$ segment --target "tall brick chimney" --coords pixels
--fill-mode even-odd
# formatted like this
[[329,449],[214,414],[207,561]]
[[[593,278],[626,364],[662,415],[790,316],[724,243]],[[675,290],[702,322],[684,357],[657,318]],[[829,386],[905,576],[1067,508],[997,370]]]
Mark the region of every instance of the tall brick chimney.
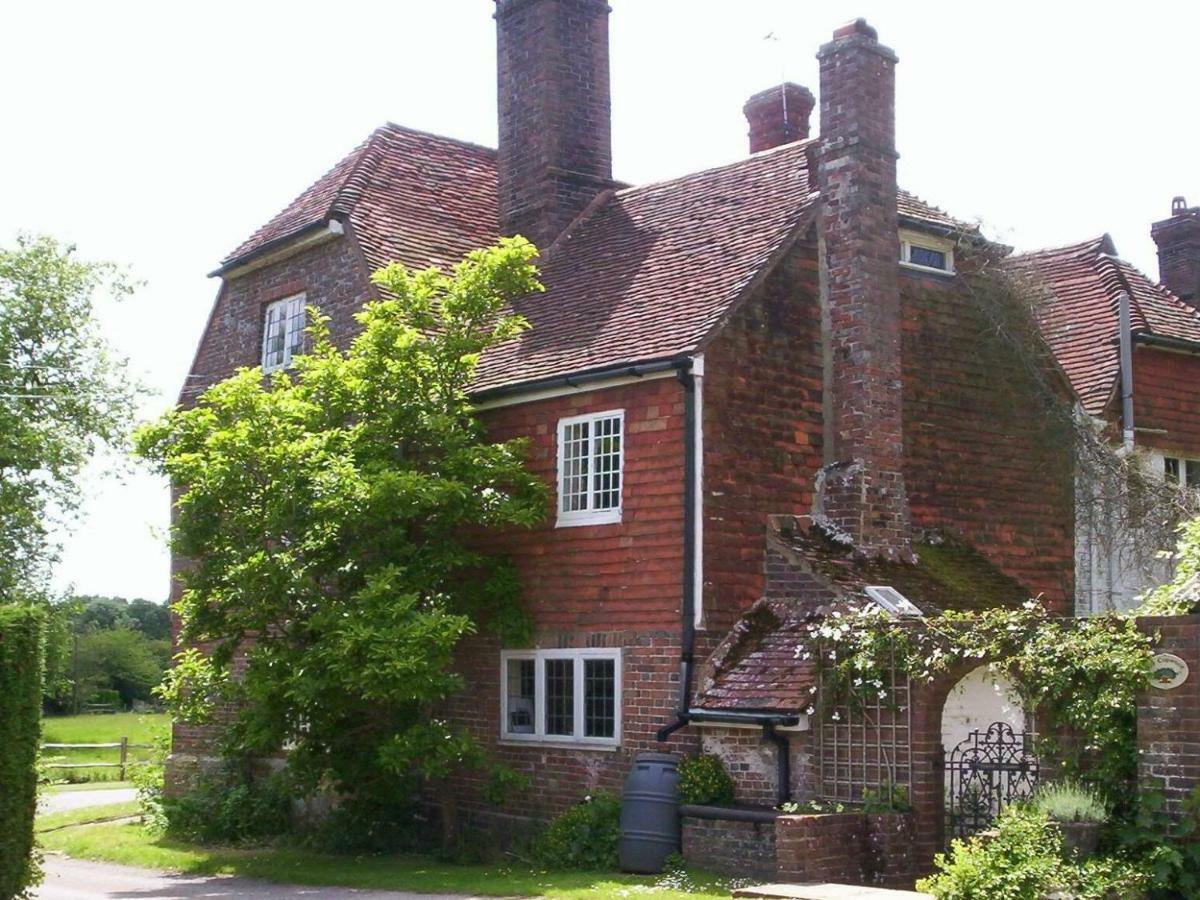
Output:
[[1172,292],[1195,307],[1200,308],[1200,207],[1187,207],[1186,200],[1182,196],[1173,198],[1171,217],[1153,224],[1151,232],[1158,249],[1160,282]]
[[896,55],[878,42],[876,31],[860,19],[836,30],[832,41],[820,48],[820,141],[816,180],[820,191],[819,238],[822,253],[821,284],[826,347],[826,465],[822,471],[815,511],[832,527],[849,537],[863,555],[911,559],[911,523],[903,473],[898,217],[894,112]]
[[805,87],[790,82],[786,82],[755,94],[745,103],[743,110],[749,124],[750,153],[755,153],[809,137],[811,113],[815,103],[812,93]]
[[608,4],[602,0],[496,0],[499,131],[498,175],[501,228],[504,234],[523,234],[544,250],[599,192],[612,185],[609,62]]

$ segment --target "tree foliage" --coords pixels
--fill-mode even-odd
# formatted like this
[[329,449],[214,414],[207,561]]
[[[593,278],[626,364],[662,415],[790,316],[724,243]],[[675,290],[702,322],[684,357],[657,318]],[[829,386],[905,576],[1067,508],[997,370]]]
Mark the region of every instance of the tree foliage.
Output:
[[1170,582],[1160,586],[1147,594],[1137,612],[1142,615],[1181,615],[1193,613],[1200,610],[1200,517],[1195,517],[1183,523],[1179,528],[1179,538],[1172,558],[1175,564],[1174,576]]
[[[511,298],[539,289],[531,244],[518,237],[472,253],[449,274],[434,269],[413,273],[396,263],[373,275],[385,298],[366,305],[357,317],[362,329],[345,351],[333,346],[324,317],[312,315],[309,350],[286,374],[247,369],[208,389],[191,408],[180,408],[138,433],[137,452],[157,465],[179,489],[172,549],[193,562],[183,574],[182,640],[209,650],[181,655],[165,692],[180,713],[196,721],[210,717],[216,700],[233,700],[241,710],[226,732],[230,752],[256,755],[290,745],[289,769],[305,785],[331,782],[340,790],[367,796],[387,780],[409,784],[412,777],[442,778],[456,765],[479,761],[478,750],[466,735],[435,716],[433,707],[462,684],[451,665],[456,644],[482,625],[512,638],[527,629],[511,564],[480,550],[478,537],[491,529],[533,525],[546,515],[545,485],[525,469],[526,443],[488,439],[466,396],[481,353],[528,327],[507,309]],[[238,649],[246,650],[245,674],[231,678]]]
[[0,249],[0,599],[27,596],[41,586],[56,552],[52,536],[55,523],[77,508],[82,467],[103,446],[120,446],[127,433],[137,389],[126,373],[125,364],[101,336],[94,313],[97,295],[124,296],[131,287],[112,265],[79,260],[72,249],[47,237],[19,238],[14,249]]

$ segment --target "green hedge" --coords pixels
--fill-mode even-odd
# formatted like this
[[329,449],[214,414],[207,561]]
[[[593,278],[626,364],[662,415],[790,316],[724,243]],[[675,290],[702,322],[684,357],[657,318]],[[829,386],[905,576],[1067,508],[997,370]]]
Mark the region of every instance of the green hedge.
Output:
[[37,795],[37,760],[40,738],[44,640],[44,617],[40,609],[24,605],[0,605],[0,763],[0,900],[25,896],[25,890],[40,880],[40,871],[33,854],[33,832]]

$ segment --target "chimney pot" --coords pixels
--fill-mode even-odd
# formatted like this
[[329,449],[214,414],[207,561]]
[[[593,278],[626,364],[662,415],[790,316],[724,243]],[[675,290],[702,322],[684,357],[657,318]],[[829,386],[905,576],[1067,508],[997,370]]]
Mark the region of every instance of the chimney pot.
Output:
[[836,29],[833,35],[834,39],[849,37],[855,35],[862,35],[872,40],[877,40],[878,37],[876,29],[869,25],[864,18],[858,18]]
[[742,108],[749,124],[750,153],[754,153],[810,137],[810,116],[816,101],[811,91],[805,87],[789,82],[757,93],[750,97]]
[[1173,198],[1171,211],[1173,216],[1184,214],[1187,209],[1186,200],[1184,196],[1180,195]]

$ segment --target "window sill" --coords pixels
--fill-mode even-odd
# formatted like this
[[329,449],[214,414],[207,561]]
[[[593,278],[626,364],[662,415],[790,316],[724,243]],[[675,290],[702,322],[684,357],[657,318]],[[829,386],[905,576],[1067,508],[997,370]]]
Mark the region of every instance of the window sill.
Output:
[[509,737],[502,737],[499,741],[500,746],[511,747],[519,747],[527,749],[547,749],[581,751],[590,751],[606,753],[616,752],[621,749],[619,743],[605,743],[581,741],[557,740],[524,739]]
[[596,525],[619,524],[622,520],[622,509],[616,509],[584,515],[574,514],[559,514],[555,524],[556,528]]
[[899,264],[902,269],[908,269],[919,273],[936,275],[946,278],[953,278],[956,273],[953,269],[940,269],[908,262],[900,260]]

